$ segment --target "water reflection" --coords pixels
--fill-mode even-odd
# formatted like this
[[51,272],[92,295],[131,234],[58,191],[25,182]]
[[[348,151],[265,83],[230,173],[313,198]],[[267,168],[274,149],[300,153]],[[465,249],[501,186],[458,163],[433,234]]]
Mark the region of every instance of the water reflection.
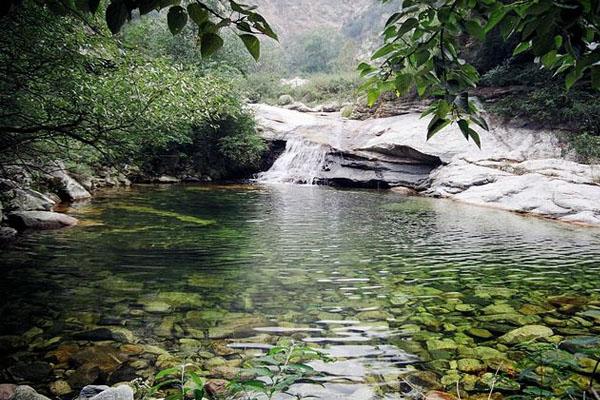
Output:
[[[65,342],[87,346],[73,338],[74,333],[106,326],[129,341],[162,348],[195,359],[205,366],[237,368],[241,358],[267,349],[284,336],[322,348],[339,361],[333,364],[313,363],[327,375],[325,388],[302,385],[295,388],[298,393],[312,392],[325,398],[394,398],[401,388],[397,377],[408,370],[427,368],[442,376],[451,368],[434,362],[454,357],[434,351],[429,342],[450,339],[457,346],[443,351],[461,352],[459,346],[496,345],[490,342],[516,327],[552,318],[565,322],[553,328],[560,335],[597,334],[600,330],[593,316],[574,326],[571,317],[556,310],[528,312],[535,306],[545,310],[547,296],[568,293],[586,296],[586,304],[597,308],[600,283],[600,230],[576,227],[448,201],[420,198],[406,198],[387,192],[341,190],[291,185],[217,187],[142,187],[126,193],[110,193],[71,211],[88,223],[71,230],[31,234],[3,255],[3,277],[0,286],[6,300],[2,310],[1,335],[20,335],[36,327],[40,329],[28,351],[15,356],[10,345],[1,366],[7,369],[17,362],[44,359],[47,352]],[[148,376],[162,361],[149,355],[146,364],[127,361],[140,376]],[[474,327],[491,334],[489,338],[465,333]],[[69,365],[60,368],[65,377],[78,365]],[[202,219],[216,222],[207,226],[193,222]]]

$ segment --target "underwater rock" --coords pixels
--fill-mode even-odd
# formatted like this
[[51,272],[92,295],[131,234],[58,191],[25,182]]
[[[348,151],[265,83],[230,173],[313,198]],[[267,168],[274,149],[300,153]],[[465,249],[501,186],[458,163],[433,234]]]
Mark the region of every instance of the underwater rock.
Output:
[[72,335],[73,339],[78,340],[101,341],[109,341],[114,339],[113,334],[110,329],[106,328],[98,328],[92,330],[76,333]]
[[68,394],[72,392],[72,389],[70,385],[64,380],[58,380],[56,381],[51,383],[49,386],[50,391],[56,396],[63,396]]
[[209,379],[204,386],[204,390],[213,398],[224,398],[228,391],[227,386],[229,382],[227,380],[219,379]]
[[115,347],[107,344],[100,344],[88,347],[81,350],[75,354],[72,359],[77,365],[86,366],[90,369],[96,367],[105,373],[110,373],[117,369],[124,361],[126,357],[119,352]]
[[430,391],[425,394],[424,399],[425,400],[456,400],[456,397],[450,393],[438,391]]
[[451,339],[441,339],[439,340],[428,340],[426,344],[427,344],[427,348],[431,353],[431,351],[446,350],[456,350],[458,347],[457,343],[455,342]]
[[466,358],[464,359],[459,359],[457,362],[457,369],[463,372],[472,373],[482,371],[486,369],[486,365],[477,359]]
[[551,328],[541,325],[528,325],[515,329],[507,333],[499,338],[499,342],[506,344],[514,344],[534,339],[547,338],[554,334]]
[[406,375],[401,378],[413,386],[417,386],[425,389],[432,390],[438,390],[442,388],[438,375],[430,371],[411,371]]
[[581,336],[567,339],[560,343],[559,348],[569,351],[570,353],[574,353],[587,352],[591,350],[596,350],[600,355],[600,337],[596,336]]
[[12,212],[8,214],[8,223],[17,230],[36,229],[42,230],[57,229],[74,226],[78,223],[77,219],[65,214],[47,211],[20,211],[18,212]]
[[166,313],[170,311],[171,310],[171,306],[167,303],[162,301],[150,301],[142,303],[146,312],[153,313]]
[[112,385],[123,382],[129,382],[135,380],[138,376],[136,369],[130,365],[123,364],[112,373],[108,379],[108,383]]
[[74,354],[78,352],[80,348],[77,344],[61,344],[55,349],[51,351],[46,354],[46,359],[50,360],[59,364],[63,364],[68,363]]
[[52,371],[52,369],[49,363],[41,361],[36,361],[32,362],[20,362],[8,368],[8,371],[13,378],[18,381],[43,382],[48,379]]
[[464,332],[471,336],[476,338],[487,339],[494,337],[492,333],[486,329],[478,328],[470,328]]

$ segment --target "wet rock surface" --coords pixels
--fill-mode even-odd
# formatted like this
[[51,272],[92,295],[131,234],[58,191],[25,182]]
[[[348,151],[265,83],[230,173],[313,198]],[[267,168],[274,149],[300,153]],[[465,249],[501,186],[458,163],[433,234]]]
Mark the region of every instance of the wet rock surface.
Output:
[[600,166],[579,164],[562,158],[560,142],[553,133],[514,128],[507,128],[493,123],[491,132],[481,132],[482,150],[464,140],[457,127],[450,126],[427,142],[425,136],[427,120],[412,112],[392,117],[358,121],[344,119],[337,114],[306,113],[258,104],[255,109],[262,136],[268,140],[282,140],[299,139],[322,145],[327,158],[314,174],[316,182],[338,186],[380,188],[403,186],[415,189],[428,196],[450,198],[466,203],[553,218],[568,222],[596,225],[600,224]]
[[27,230],[29,229],[40,230],[59,229],[76,225],[78,221],[76,218],[60,213],[45,211],[22,211],[18,212],[12,212],[7,215],[8,223],[17,230]]

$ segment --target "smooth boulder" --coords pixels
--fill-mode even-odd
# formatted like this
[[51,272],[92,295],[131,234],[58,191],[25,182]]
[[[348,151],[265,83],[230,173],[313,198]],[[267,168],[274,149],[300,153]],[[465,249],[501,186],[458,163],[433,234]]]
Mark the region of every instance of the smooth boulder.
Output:
[[47,211],[19,211],[17,212],[8,213],[8,224],[18,230],[25,230],[29,229],[40,230],[59,229],[76,225],[79,221],[75,218],[65,214]]
[[48,174],[48,178],[50,182],[54,187],[57,193],[63,201],[76,201],[91,198],[91,194],[78,182],[67,173],[64,167],[61,163],[57,163]]
[[48,197],[34,190],[30,189],[15,188],[7,191],[3,196],[5,200],[4,209],[15,211],[28,211],[32,210],[41,211],[50,211],[55,204],[55,201]]

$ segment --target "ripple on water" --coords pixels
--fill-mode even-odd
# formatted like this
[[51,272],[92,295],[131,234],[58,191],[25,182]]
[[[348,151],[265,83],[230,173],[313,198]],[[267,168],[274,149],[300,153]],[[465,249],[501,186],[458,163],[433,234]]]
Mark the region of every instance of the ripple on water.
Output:
[[[440,339],[462,340],[468,348],[475,348],[484,341],[462,333],[468,327],[481,327],[497,337],[523,318],[521,307],[544,306],[548,295],[567,293],[591,297],[600,305],[600,230],[578,228],[449,202],[415,198],[403,198],[391,193],[367,191],[337,191],[326,188],[283,186],[252,188],[240,187],[140,189],[95,200],[88,211],[85,205],[73,211],[85,220],[87,213],[101,223],[63,231],[36,233],[25,237],[3,255],[3,278],[0,283],[7,307],[0,335],[22,335],[34,326],[43,332],[36,342],[96,328],[108,320],[130,331],[136,342],[186,356],[202,358],[216,356],[219,363],[270,349],[281,340],[292,338],[319,348],[338,362],[311,362],[314,368],[324,373],[323,385],[295,384],[290,392],[328,399],[397,399],[398,375],[422,366],[435,370],[421,358]],[[480,321],[482,307],[508,303],[517,311],[506,320]],[[594,318],[578,314],[589,326],[578,326],[577,334],[590,334]],[[551,307],[548,315],[561,321],[569,319]],[[44,359],[45,351],[41,348],[26,357]],[[205,227],[191,222],[200,220],[215,221]],[[112,208],[114,201],[131,207]],[[2,355],[2,366],[12,354]],[[135,209],[156,211],[136,214]]]

